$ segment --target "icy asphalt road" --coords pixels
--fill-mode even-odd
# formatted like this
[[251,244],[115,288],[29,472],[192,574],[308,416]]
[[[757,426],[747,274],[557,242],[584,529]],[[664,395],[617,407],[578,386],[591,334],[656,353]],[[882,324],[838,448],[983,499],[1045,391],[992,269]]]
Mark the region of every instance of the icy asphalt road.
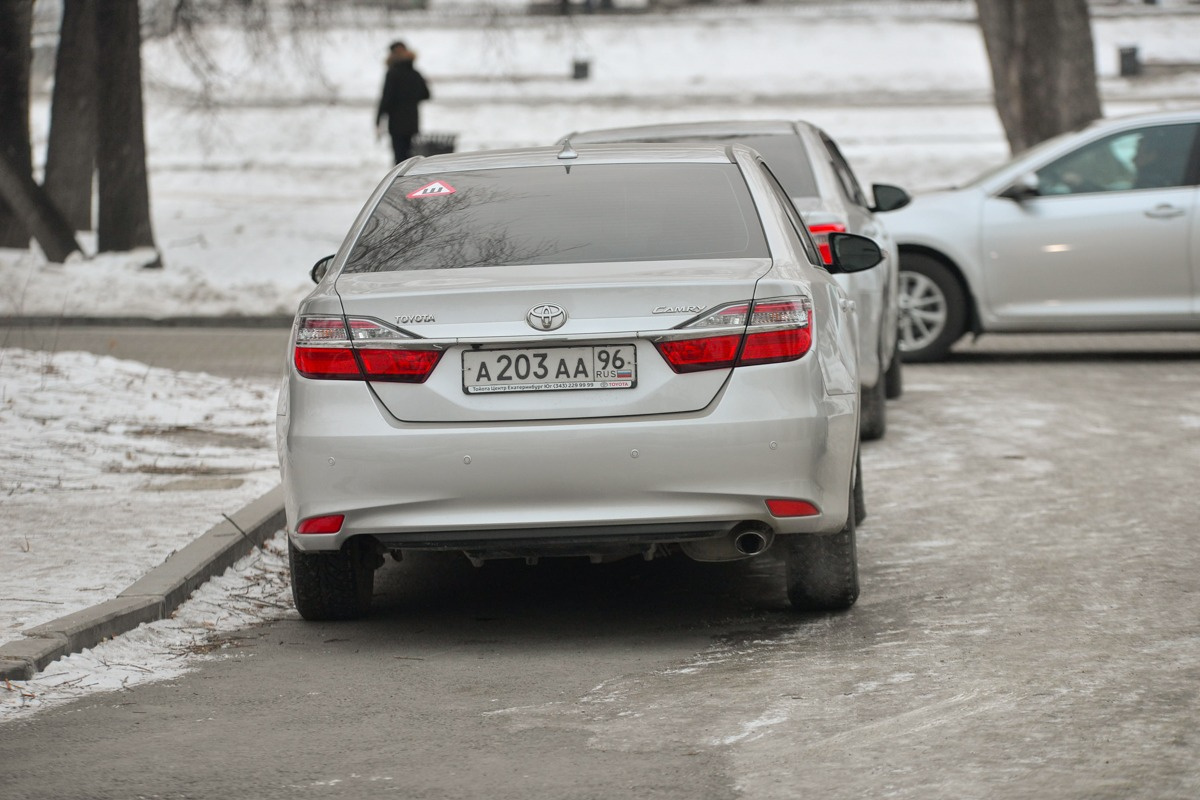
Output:
[[191,675],[57,708],[4,726],[0,779],[6,797],[464,797],[861,798],[1193,798],[1199,793],[1200,553],[1195,546],[1200,439],[1200,336],[983,339],[947,364],[909,367],[905,397],[893,404],[889,435],[863,452],[870,516],[860,534],[863,599],[845,616],[797,617],[785,610],[778,565],[770,559],[720,566],[685,563],[494,565],[479,572],[459,560],[423,558],[386,566],[379,578],[377,613],[360,623],[314,626],[289,618],[233,634]]

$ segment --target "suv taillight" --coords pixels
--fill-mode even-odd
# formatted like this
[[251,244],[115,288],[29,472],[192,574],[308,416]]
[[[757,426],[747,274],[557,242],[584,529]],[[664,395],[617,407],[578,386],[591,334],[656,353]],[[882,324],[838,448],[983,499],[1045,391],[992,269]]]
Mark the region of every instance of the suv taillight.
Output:
[[809,231],[818,247],[821,256],[825,265],[832,265],[832,254],[828,238],[829,233],[842,233],[846,231],[846,226],[839,223],[826,223],[809,225]]
[[[812,341],[812,305],[808,297],[794,297],[736,303],[720,307],[679,327],[682,336],[666,338],[655,343],[659,352],[676,373],[682,373],[797,360],[809,351]],[[708,337],[702,333],[705,328],[720,329]]]
[[443,351],[422,343],[397,330],[372,319],[314,316],[301,317],[298,324],[293,359],[297,371],[306,378],[326,380],[359,380],[422,383],[428,378],[440,359]]

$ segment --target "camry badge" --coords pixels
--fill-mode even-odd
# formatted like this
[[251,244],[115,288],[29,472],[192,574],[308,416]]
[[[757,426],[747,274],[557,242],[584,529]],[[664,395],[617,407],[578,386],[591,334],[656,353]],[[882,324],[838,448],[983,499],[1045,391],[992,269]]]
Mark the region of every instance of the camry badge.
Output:
[[554,330],[563,326],[567,319],[567,312],[560,306],[553,304],[541,304],[531,309],[526,316],[527,323],[536,330]]
[[703,306],[695,305],[677,305],[675,306],[658,306],[651,312],[654,314],[694,313],[698,313],[704,310]]

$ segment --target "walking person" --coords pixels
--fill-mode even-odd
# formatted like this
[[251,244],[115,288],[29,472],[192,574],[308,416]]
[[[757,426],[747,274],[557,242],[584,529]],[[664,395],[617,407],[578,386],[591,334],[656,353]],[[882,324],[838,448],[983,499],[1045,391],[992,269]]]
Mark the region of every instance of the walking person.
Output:
[[414,67],[416,55],[401,40],[391,43],[386,63],[387,70],[378,110],[376,123],[378,135],[382,136],[383,119],[387,117],[387,129],[392,141],[394,157],[397,164],[411,156],[413,136],[420,131],[418,106],[420,102],[430,99],[431,94],[424,78]]

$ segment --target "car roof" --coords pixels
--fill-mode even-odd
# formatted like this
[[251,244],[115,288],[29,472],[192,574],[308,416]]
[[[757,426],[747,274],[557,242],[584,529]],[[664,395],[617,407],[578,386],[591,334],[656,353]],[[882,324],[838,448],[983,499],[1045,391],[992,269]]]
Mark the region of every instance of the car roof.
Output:
[[564,138],[573,144],[583,144],[591,142],[631,142],[649,139],[672,139],[691,137],[733,137],[771,135],[794,135],[798,123],[785,120],[725,120],[714,121],[662,124],[591,130],[576,132]]
[[659,144],[631,143],[627,144],[603,144],[574,147],[557,146],[475,151],[431,156],[414,160],[402,174],[417,175],[483,169],[495,169],[537,166],[572,166],[589,164],[718,163],[733,163],[730,145],[699,143],[681,143]]
[[1200,121],[1200,107],[1183,110],[1168,110],[1145,112],[1101,118],[1090,123],[1087,127],[1093,129],[1122,128],[1151,123],[1160,123],[1164,124],[1194,122]]

